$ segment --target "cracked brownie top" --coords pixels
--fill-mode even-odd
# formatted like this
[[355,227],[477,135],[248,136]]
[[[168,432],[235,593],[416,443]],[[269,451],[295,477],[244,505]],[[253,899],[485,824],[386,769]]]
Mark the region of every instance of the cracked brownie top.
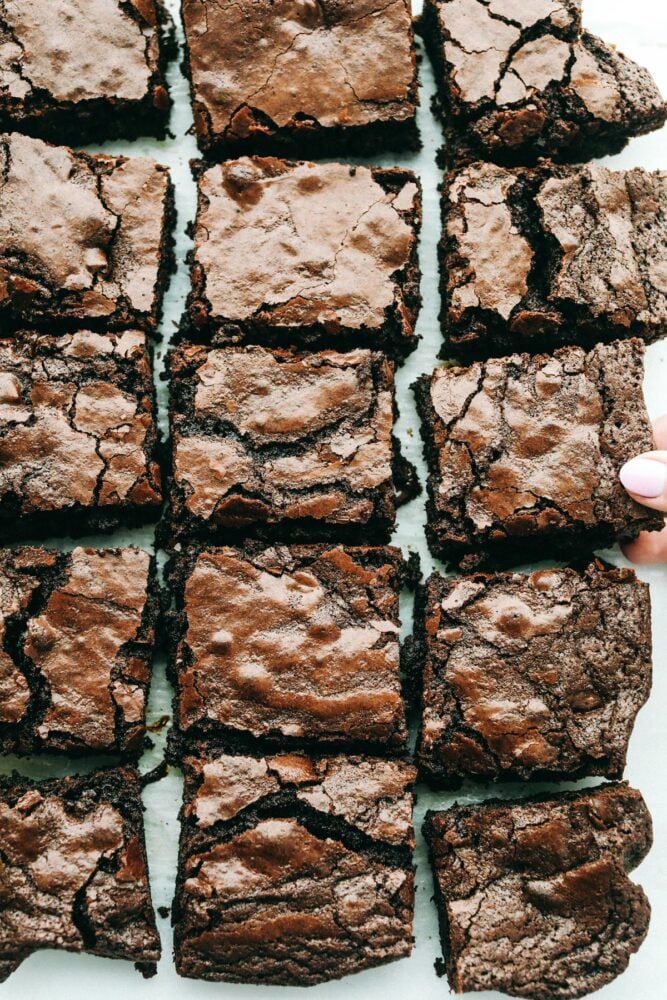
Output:
[[306,985],[333,979],[408,955],[411,951],[414,880],[411,857],[414,840],[412,818],[414,767],[404,762],[361,757],[310,758],[296,753],[265,757],[233,756],[210,752],[203,757],[186,757],[183,820],[174,916],[176,966],[181,975],[221,981]]
[[63,528],[78,534],[90,526],[101,530],[154,515],[161,503],[160,471],[155,459],[157,436],[154,415],[154,391],[144,333],[133,331],[108,336],[81,330],[61,337],[21,332],[13,340],[0,340],[0,534],[12,538],[52,534],[55,517]]
[[260,338],[303,346],[312,339],[363,346],[388,346],[403,354],[417,346],[414,330],[419,306],[417,244],[421,213],[420,183],[411,171],[371,169],[340,164],[293,163],[273,158],[245,158],[203,170],[198,181],[199,199],[193,258],[193,290],[188,302],[188,319],[193,333],[207,331],[216,341]]
[[195,126],[202,149],[244,148],[255,151],[273,141],[322,139],[332,132],[344,143],[346,135],[367,127],[413,125],[417,103],[416,62],[409,0],[255,0],[242,4],[229,0],[183,0],[182,7],[192,85]]
[[169,231],[171,223],[171,188],[168,170],[149,159],[91,155],[16,134],[0,136],[0,318],[10,323],[92,325],[97,329],[116,329],[135,324],[154,332],[157,327],[163,289],[171,262]]
[[581,573],[571,569],[547,569],[530,574],[481,575],[449,581],[434,573],[421,596],[418,627],[423,645],[423,681],[419,760],[425,774],[437,785],[458,786],[464,778],[491,779],[571,779],[598,774],[619,778],[624,770],[628,743],[637,712],[649,696],[651,681],[651,622],[649,589],[629,570],[607,568],[596,562]]
[[0,979],[4,979],[35,950],[51,948],[133,961],[146,977],[155,974],[161,950],[151,900],[144,840],[139,773],[132,767],[40,782],[13,776],[0,778],[0,839],[2,843],[2,894],[0,898]]

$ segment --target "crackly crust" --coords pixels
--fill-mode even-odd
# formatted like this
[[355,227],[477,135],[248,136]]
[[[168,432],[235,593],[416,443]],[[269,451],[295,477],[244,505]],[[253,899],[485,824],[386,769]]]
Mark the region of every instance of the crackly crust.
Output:
[[175,932],[175,962],[180,975],[208,980],[285,985],[308,985],[333,979],[411,954],[414,895],[412,807],[415,770],[409,763],[364,757],[315,758],[293,753],[267,757],[233,756],[210,751],[202,756],[184,758],[185,784],[176,896],[172,916]]
[[140,793],[140,777],[134,767],[94,772],[90,775],[37,782],[15,776],[0,777],[0,834],[3,846],[3,891],[0,903],[0,976],[5,977],[35,950],[52,948],[132,961],[145,977],[154,975],[161,951],[150,894]]
[[418,756],[423,775],[437,786],[458,787],[466,776],[481,780],[573,779],[593,775],[622,777],[629,739],[637,713],[649,696],[651,684],[651,613],[649,589],[629,570],[609,568],[598,562],[579,572],[573,569],[544,569],[532,574],[477,575],[453,580],[433,574],[421,595],[417,617],[423,668],[421,717]]
[[640,794],[626,785],[604,785],[597,789],[511,802],[490,801],[485,804],[427,813],[424,828],[433,868],[443,947],[450,984],[455,992],[492,990],[537,1000],[576,998],[599,989],[624,971],[632,954],[639,949],[648,929],[650,907],[642,889],[628,879],[626,872],[635,867],[649,851],[652,841],[651,818]]
[[76,548],[67,554],[40,548],[0,549],[0,634],[3,643],[0,658],[0,750],[23,754],[42,752],[138,754],[142,749],[154,642],[159,610],[159,594],[154,557],[137,548],[103,549]]
[[641,530],[662,530],[663,517],[633,501],[619,483],[617,470],[632,457],[653,449],[653,437],[642,394],[644,346],[638,339],[598,346],[588,354],[579,348],[563,348],[551,356],[519,355],[477,363],[468,368],[441,368],[417,381],[415,389],[422,419],[426,455],[430,467],[427,535],[433,552],[470,570],[484,564],[519,564],[539,561],[552,552],[562,558],[570,553],[579,558],[594,548],[635,538]]

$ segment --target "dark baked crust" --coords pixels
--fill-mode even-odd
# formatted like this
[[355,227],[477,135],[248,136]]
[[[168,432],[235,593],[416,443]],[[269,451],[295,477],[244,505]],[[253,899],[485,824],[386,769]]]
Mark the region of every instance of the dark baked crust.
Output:
[[492,801],[472,806],[456,806],[446,812],[427,812],[424,828],[434,872],[436,896],[448,977],[454,992],[493,990],[533,1000],[577,998],[597,990],[624,971],[631,955],[639,949],[648,929],[651,909],[642,889],[629,880],[626,874],[644,858],[652,844],[651,818],[640,794],[626,785],[609,785],[582,791],[510,802]]
[[236,543],[245,535],[282,538],[288,529],[290,540],[304,540],[385,543],[394,525],[397,483],[394,478],[396,444],[391,438],[395,410],[393,365],[381,354],[363,350],[342,354],[331,351],[307,354],[261,348],[210,348],[185,344],[169,353],[167,361],[171,379],[172,472],[169,485],[171,539],[214,539]]
[[415,327],[421,301],[419,290],[418,237],[421,224],[421,186],[413,171],[285,161],[274,158],[245,158],[205,169],[202,163],[193,165],[198,179],[198,208],[191,262],[193,285],[184,319],[184,332],[193,339],[220,344],[256,342],[301,348],[316,346],[382,348],[401,358],[417,347]]
[[446,579],[434,573],[421,593],[416,621],[423,668],[421,722],[417,756],[424,777],[438,787],[458,787],[466,777],[481,780],[572,780],[596,774],[618,779],[623,773],[629,740],[637,713],[649,696],[651,684],[651,609],[649,588],[629,570],[610,568],[597,561],[581,572],[571,569],[546,569],[527,575],[517,573]]
[[130,139],[148,135],[165,138],[171,105],[166,79],[167,64],[176,52],[173,21],[161,0],[87,0],[86,4],[64,4],[59,0],[5,0],[0,9],[0,77],[0,131],[14,129],[52,142],[80,144],[119,138]]
[[203,757],[187,757],[184,762],[185,786],[176,894],[172,911],[176,969],[181,976],[217,981],[303,986],[334,979],[411,954],[414,895],[412,796],[415,769],[405,761],[357,757],[312,758],[292,753],[263,758],[209,753]]
[[225,0],[183,0],[182,9],[186,40],[184,68],[191,82],[195,127],[199,148],[216,159],[252,152],[260,154],[282,152],[315,157],[349,154],[377,156],[378,149],[402,150],[420,148],[415,112],[419,101],[413,27],[409,0],[392,0],[383,6],[367,0],[307,0],[296,5],[289,0],[255,0],[243,5]]
[[667,333],[667,294],[660,274],[667,264],[667,226],[663,206],[667,197],[667,171],[613,171],[596,164],[579,168],[540,163],[536,168],[510,170],[488,163],[476,163],[448,175],[443,196],[443,237],[440,248],[443,329],[447,340],[443,355],[465,358],[497,356],[517,350],[547,350],[567,342],[589,347],[599,342],[636,335],[650,342]]
[[0,751],[24,754],[47,751],[79,755],[89,753],[110,753],[137,756],[144,746],[146,704],[151,678],[152,659],[160,608],[155,559],[139,548],[109,549],[77,548],[68,553],[28,547],[0,551]]
[[189,745],[193,740],[215,738],[234,748],[255,743],[269,747],[337,746],[349,752],[405,750],[408,737],[401,686],[399,595],[410,574],[399,549],[276,545],[269,547],[250,542],[243,548],[190,548],[172,557],[167,574],[176,607],[170,618],[170,677],[175,688],[173,745]]
[[156,516],[162,504],[160,468],[157,463],[158,437],[150,357],[144,333],[128,330],[116,335],[102,335],[84,330],[58,337],[21,331],[12,339],[0,340],[0,538],[10,541],[52,536],[55,530],[72,535],[111,530],[121,525],[138,525]]
[[538,562],[551,555],[581,559],[593,549],[634,539],[642,530],[662,530],[664,517],[632,500],[619,482],[618,473],[625,461],[654,448],[653,436],[642,394],[644,344],[635,339],[596,347],[589,354],[578,348],[563,348],[551,356],[518,355],[473,364],[470,368],[437,368],[432,376],[422,376],[414,386],[422,421],[426,457],[430,468],[427,536],[432,552],[464,569]]
[[506,4],[504,11],[481,0],[426,0],[420,29],[435,69],[439,96],[433,107],[444,120],[447,142],[442,155],[450,162],[479,158],[507,165],[532,164],[542,155],[565,161],[582,161],[620,152],[631,137],[659,129],[667,119],[667,107],[650,73],[600,39],[581,29],[580,0],[561,0],[557,3]]
[[132,961],[145,977],[154,976],[161,949],[150,894],[142,812],[140,775],[133,767],[96,771],[88,775],[36,782],[16,775],[0,778],[0,839],[2,843],[3,889],[0,901],[0,976],[4,978],[34,951],[50,948]]
[[45,326],[51,333],[82,326],[97,330],[117,330],[136,325],[155,335],[161,314],[162,298],[174,263],[171,233],[175,217],[173,190],[168,169],[149,159],[78,152],[15,133],[0,136],[0,319],[5,328]]

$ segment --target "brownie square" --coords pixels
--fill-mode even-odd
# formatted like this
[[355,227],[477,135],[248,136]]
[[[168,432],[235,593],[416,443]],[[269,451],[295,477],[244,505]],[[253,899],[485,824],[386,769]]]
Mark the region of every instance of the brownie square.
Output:
[[244,152],[273,152],[284,148],[315,156],[349,153],[376,155],[379,149],[416,149],[419,145],[415,114],[419,100],[410,0],[392,0],[383,6],[363,0],[252,0],[244,4],[215,0],[181,0],[186,39],[186,61],[191,81],[196,136],[201,150],[221,158]]
[[73,535],[140,524],[156,516],[161,506],[161,474],[156,460],[158,439],[151,366],[144,333],[132,330],[114,335],[102,335],[86,330],[60,336],[19,332],[14,339],[0,340],[0,538],[11,541],[21,538],[49,537],[58,531]]
[[616,779],[622,776],[630,737],[637,713],[649,696],[651,685],[651,609],[649,588],[629,570],[609,568],[596,561],[581,572],[571,569],[545,569],[529,575],[514,573],[446,579],[434,573],[421,593],[416,625],[422,653],[423,681],[418,758],[424,777],[438,787],[458,787],[465,778],[480,780],[572,780],[597,774]]
[[172,911],[176,971],[183,977],[216,981],[303,986],[334,979],[411,954],[414,902],[413,835],[412,818],[414,769],[409,763],[364,757],[313,758],[291,753],[267,757],[233,756],[211,752],[202,758],[188,757],[184,760],[185,782],[176,894]]
[[432,552],[467,570],[483,565],[515,565],[539,561],[550,556],[582,558],[585,552],[634,539],[643,530],[662,530],[665,518],[632,500],[621,485],[617,474],[624,463],[636,455],[653,450],[653,436],[642,393],[644,345],[637,339],[596,347],[588,354],[579,348],[563,348],[551,356],[518,355],[476,363],[467,368],[439,368],[430,376],[422,376],[415,386],[430,470],[427,535]]
[[165,136],[171,104],[165,78],[166,64],[174,49],[173,25],[161,0],[3,0],[0,21],[0,129],[15,129],[56,142],[100,142],[117,137],[134,138],[143,135]]
[[450,159],[470,157],[510,164],[534,163],[541,156],[578,161],[620,152],[631,137],[660,128],[667,118],[667,108],[650,73],[601,39],[582,29],[580,0],[533,0],[529,3],[480,0],[425,0],[421,31],[435,69],[438,98],[434,105],[444,119],[447,141],[445,152]]
[[198,210],[191,258],[193,286],[185,319],[190,337],[224,343],[259,341],[285,346],[382,347],[401,357],[415,349],[418,339],[414,331],[420,304],[417,247],[421,218],[421,187],[411,170],[379,169],[333,163],[294,163],[274,158],[245,158],[204,169],[198,166]]
[[48,326],[53,333],[55,323],[61,327],[88,326],[100,330],[138,326],[155,334],[160,315],[162,298],[173,263],[171,230],[174,219],[173,194],[168,169],[149,159],[79,152],[14,133],[0,136],[0,321],[5,326]]
[[637,336],[649,342],[667,334],[667,287],[661,276],[667,268],[667,225],[660,207],[667,197],[667,171],[612,171],[596,164],[579,168],[542,163],[537,168],[509,170],[489,163],[475,163],[447,176],[443,199],[444,233],[440,248],[443,302],[442,322],[447,341],[444,353],[457,358],[485,358],[524,349],[534,352],[570,342],[589,347],[598,342]]
[[235,543],[246,533],[275,538],[289,532],[289,539],[357,541],[375,543],[387,542],[395,521],[396,493],[402,474],[392,436],[394,413],[394,367],[383,355],[364,350],[342,354],[331,351],[306,354],[260,348],[211,349],[187,344],[169,353],[168,366],[172,380],[170,408],[172,471],[169,487],[171,538],[217,538]]
[[4,979],[33,952],[48,948],[132,961],[145,977],[154,976],[161,949],[150,894],[142,812],[140,776],[134,767],[95,771],[85,776],[35,781],[15,775],[0,778],[0,839],[2,843],[0,911],[0,979]]
[[73,755],[96,752],[138,755],[142,750],[145,732],[146,708],[159,607],[159,594],[154,557],[137,548],[107,549],[75,548],[71,553],[28,547],[0,551],[0,751],[26,754],[40,751],[63,752]]
[[652,844],[652,821],[640,793],[624,785],[610,785],[555,796],[504,802],[495,800],[473,806],[455,806],[446,812],[427,812],[424,831],[430,850],[447,976],[455,993],[492,990],[534,1000],[564,1000],[593,993],[622,973],[646,936],[651,910],[643,890],[626,876],[646,855]]
[[173,720],[182,739],[218,738],[230,745],[255,738],[284,746],[336,744],[348,750],[394,750],[406,747],[408,735],[401,686],[399,595],[410,571],[398,549],[278,545],[268,548],[249,542],[245,548],[191,548],[175,556],[167,573],[176,608],[171,618],[170,675],[176,691]]

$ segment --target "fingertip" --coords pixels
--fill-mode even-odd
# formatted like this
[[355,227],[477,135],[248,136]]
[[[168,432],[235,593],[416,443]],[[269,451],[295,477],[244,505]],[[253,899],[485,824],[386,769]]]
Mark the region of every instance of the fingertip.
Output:
[[667,563],[667,527],[659,532],[642,532],[635,541],[622,546],[622,551],[628,560],[637,566]]

